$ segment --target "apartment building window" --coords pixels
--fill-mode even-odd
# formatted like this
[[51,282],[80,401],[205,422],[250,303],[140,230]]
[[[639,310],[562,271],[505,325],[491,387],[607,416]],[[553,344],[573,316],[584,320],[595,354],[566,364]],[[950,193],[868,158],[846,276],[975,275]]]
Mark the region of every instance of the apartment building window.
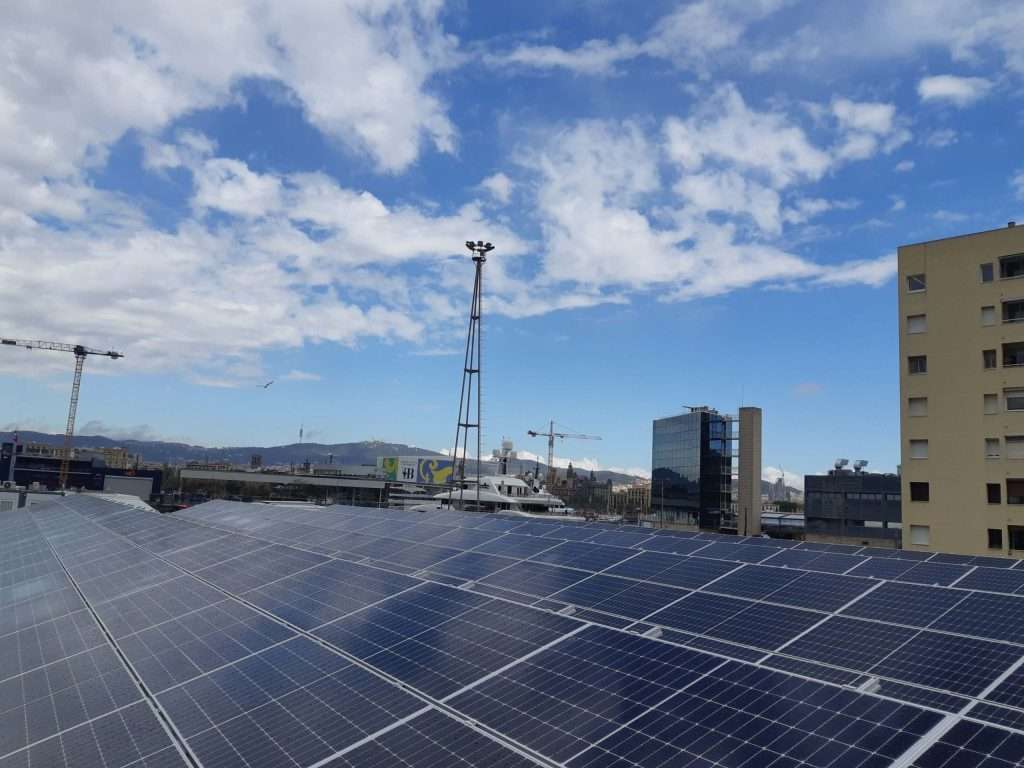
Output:
[[927,328],[926,314],[907,315],[907,334],[918,334],[926,332]]
[[930,526],[924,525],[910,525],[910,543],[914,545],[919,545],[926,546],[930,544]]
[[1024,389],[1016,388],[1018,389],[1003,389],[1003,400],[1006,404],[1006,410],[1011,411],[1024,411]]
[[1007,503],[1014,505],[1024,505],[1024,479],[1006,479],[1007,495]]
[[992,393],[992,394],[983,394],[983,414],[988,415],[997,414],[999,411],[999,407],[998,394]]
[[990,504],[1001,504],[1001,485],[998,483],[986,483],[986,490],[987,502]]
[[1006,450],[1006,459],[1024,459],[1024,436],[1005,436]]
[[1024,299],[1003,301],[1002,306],[1002,322],[1008,323],[1024,321]]
[[927,416],[928,410],[928,401],[927,397],[910,397],[908,400],[908,414],[912,417],[922,417]]
[[908,361],[909,373],[913,375],[916,374],[927,374],[927,356],[923,355],[917,355],[915,356],[909,356]]
[[984,263],[980,265],[980,276],[981,282],[985,283],[993,281],[994,272],[992,263]]
[[983,306],[981,309],[981,322],[982,326],[992,326],[996,324],[996,312],[994,306]]
[[929,482],[910,482],[910,487],[911,501],[924,502],[928,502],[930,497],[929,490]]
[[992,349],[987,350],[983,350],[983,367],[986,369],[995,369],[997,366],[996,350]]
[[985,456],[987,459],[998,458],[1000,457],[1000,442],[998,438],[985,438]]
[[928,441],[924,439],[912,439],[909,441],[910,449],[910,457],[913,459],[928,459]]
[[1001,550],[1003,548],[1002,529],[990,529],[987,530],[988,538],[988,549],[997,549]]
[[1003,367],[1014,367],[1024,365],[1024,342],[1012,342],[1002,344],[1003,354]]
[[999,262],[1000,266],[1000,275],[1001,279],[1015,278],[1024,276],[1024,254],[1017,254],[1000,258]]
[[922,292],[926,290],[926,276],[923,272],[919,274],[909,275],[907,277],[907,290],[909,293]]

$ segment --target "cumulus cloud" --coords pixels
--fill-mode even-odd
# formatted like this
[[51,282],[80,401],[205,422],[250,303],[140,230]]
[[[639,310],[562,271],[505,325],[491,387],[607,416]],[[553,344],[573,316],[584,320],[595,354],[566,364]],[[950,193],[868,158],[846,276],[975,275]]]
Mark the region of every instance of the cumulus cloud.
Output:
[[483,180],[480,185],[486,191],[498,202],[505,204],[509,202],[514,185],[512,181],[506,174],[499,172],[488,177]]
[[771,466],[764,466],[762,470],[762,480],[772,483],[776,482],[779,478],[783,478],[786,486],[802,491],[804,488],[804,477],[803,473],[789,471],[785,471],[784,469]]
[[908,160],[898,162],[894,167],[894,171],[901,173],[905,173],[910,171],[914,169],[915,165],[914,161]]
[[521,44],[508,51],[485,54],[484,61],[496,68],[526,68],[540,70],[564,70],[578,75],[607,76],[616,74],[622,64],[644,56],[669,61],[681,68],[704,69],[712,56],[735,47],[751,24],[766,18],[785,4],[784,0],[700,0],[683,4],[657,21],[642,41],[626,36],[619,36],[613,39],[591,39],[572,49],[549,44]]
[[918,93],[922,101],[937,101],[946,102],[958,107],[966,107],[985,97],[992,88],[993,84],[989,79],[978,77],[962,77],[950,75],[938,75],[922,78],[918,84]]
[[315,373],[294,369],[281,378],[287,381],[322,381],[322,375]]
[[805,381],[797,384],[794,388],[794,393],[799,397],[806,397],[818,395],[823,391],[823,387],[820,383],[812,381]]
[[1016,173],[1011,179],[1010,183],[1014,190],[1018,199],[1024,199],[1024,169]]
[[934,148],[943,148],[951,145],[957,142],[958,138],[957,132],[954,129],[948,128],[936,130],[928,134],[924,140],[925,145]]

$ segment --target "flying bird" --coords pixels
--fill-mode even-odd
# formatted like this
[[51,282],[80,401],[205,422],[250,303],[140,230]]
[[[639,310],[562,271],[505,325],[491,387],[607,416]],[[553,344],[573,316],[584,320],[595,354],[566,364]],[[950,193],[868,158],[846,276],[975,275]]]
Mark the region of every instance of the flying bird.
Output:
[[264,389],[268,389],[274,382],[274,380],[272,380],[261,386]]

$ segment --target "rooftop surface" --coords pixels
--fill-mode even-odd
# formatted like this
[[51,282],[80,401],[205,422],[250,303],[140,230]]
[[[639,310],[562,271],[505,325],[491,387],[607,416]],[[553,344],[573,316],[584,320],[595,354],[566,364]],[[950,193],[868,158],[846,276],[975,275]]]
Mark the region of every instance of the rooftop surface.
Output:
[[166,516],[98,497],[72,496],[0,518],[0,768],[48,766],[537,766],[740,766],[744,767],[1024,766],[1024,564],[1017,560],[920,553],[445,512],[418,513],[346,507],[308,509],[217,501]]

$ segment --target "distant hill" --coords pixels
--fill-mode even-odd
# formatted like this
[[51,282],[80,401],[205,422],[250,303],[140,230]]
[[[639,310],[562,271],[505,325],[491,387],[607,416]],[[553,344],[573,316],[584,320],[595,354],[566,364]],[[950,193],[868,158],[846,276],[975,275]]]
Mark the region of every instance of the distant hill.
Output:
[[[314,464],[327,464],[333,455],[333,464],[374,465],[378,456],[443,456],[438,452],[397,443],[370,441],[332,444],[308,443],[268,446],[209,447],[162,441],[119,440],[100,435],[75,435],[74,447],[121,447],[133,454],[138,454],[146,461],[174,465],[183,465],[189,462],[223,462],[247,466],[253,454],[261,454],[263,465],[280,465],[301,464],[308,461]],[[24,443],[32,442],[58,446],[63,445],[63,435],[20,430],[19,440]],[[634,480],[632,476],[615,472],[599,471],[594,474],[601,482],[611,479],[613,483],[625,483]],[[514,473],[535,469],[534,462],[514,461],[509,469]],[[12,432],[0,431],[0,441],[9,441],[14,437]],[[546,473],[546,466],[540,463],[541,473]],[[565,470],[559,470],[561,476]]]

